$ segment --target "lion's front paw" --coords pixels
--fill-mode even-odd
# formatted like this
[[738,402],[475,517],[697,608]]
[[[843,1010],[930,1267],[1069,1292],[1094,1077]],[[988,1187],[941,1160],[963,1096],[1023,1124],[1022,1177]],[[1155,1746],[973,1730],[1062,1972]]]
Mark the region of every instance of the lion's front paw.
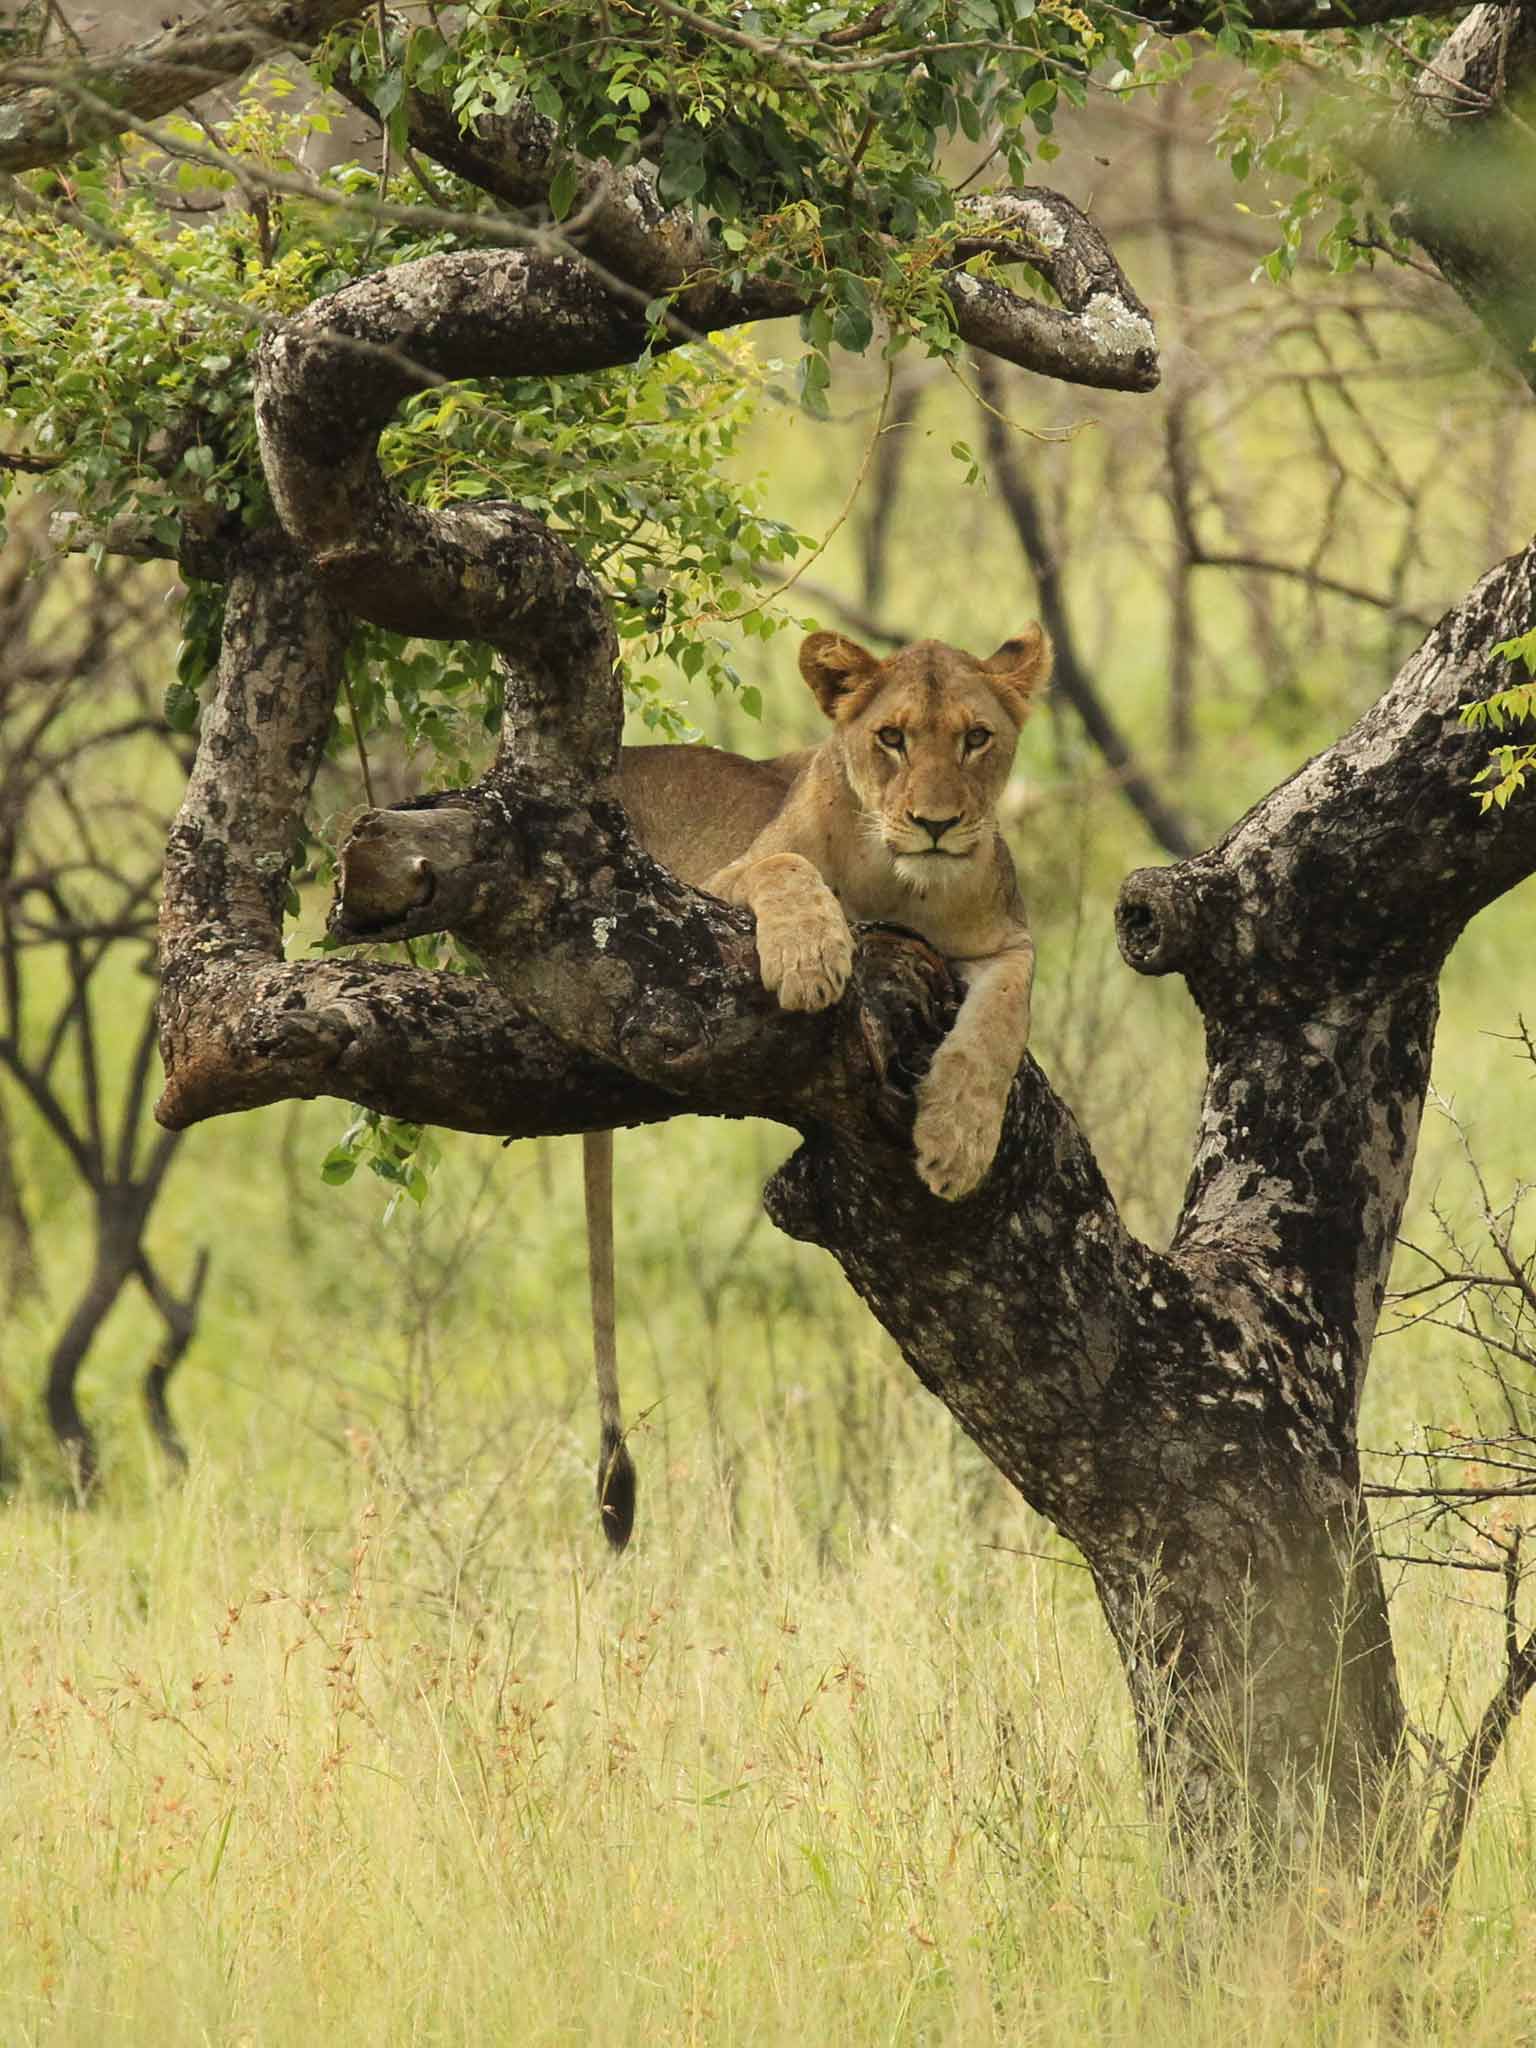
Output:
[[832,1006],[843,993],[852,970],[853,946],[847,922],[833,904],[826,913],[811,919],[758,917],[757,944],[763,983],[787,1011],[818,1011]]
[[1007,1083],[999,1089],[994,1077],[966,1052],[941,1048],[917,1093],[918,1109],[914,1133],[917,1170],[924,1183],[936,1195],[953,1202],[971,1193],[983,1179],[997,1151],[1007,1096]]

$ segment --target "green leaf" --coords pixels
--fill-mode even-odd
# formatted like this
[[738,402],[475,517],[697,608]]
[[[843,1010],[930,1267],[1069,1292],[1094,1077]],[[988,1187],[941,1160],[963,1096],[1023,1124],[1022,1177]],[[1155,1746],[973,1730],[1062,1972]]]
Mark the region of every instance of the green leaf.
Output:
[[575,161],[568,158],[560,165],[550,183],[548,197],[551,212],[556,221],[563,221],[568,217],[580,183],[580,174]]
[[824,355],[813,352],[802,357],[798,369],[800,403],[809,414],[825,420],[831,416],[827,395],[830,380],[830,368]]
[[558,124],[561,120],[564,110],[562,98],[554,82],[547,74],[542,73],[530,81],[528,95],[537,111],[548,119]]

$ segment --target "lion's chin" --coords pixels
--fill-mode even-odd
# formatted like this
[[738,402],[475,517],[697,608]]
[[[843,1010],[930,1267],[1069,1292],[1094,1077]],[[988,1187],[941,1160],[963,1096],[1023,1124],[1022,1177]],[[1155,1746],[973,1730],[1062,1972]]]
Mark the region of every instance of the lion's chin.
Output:
[[954,849],[934,848],[920,850],[891,848],[892,867],[899,880],[916,895],[923,895],[959,879],[971,863],[975,848]]

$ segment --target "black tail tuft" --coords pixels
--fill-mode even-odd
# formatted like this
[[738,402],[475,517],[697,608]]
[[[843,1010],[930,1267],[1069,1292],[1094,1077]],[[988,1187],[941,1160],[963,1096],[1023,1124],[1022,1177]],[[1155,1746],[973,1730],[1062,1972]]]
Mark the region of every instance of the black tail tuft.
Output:
[[637,1487],[636,1471],[622,1435],[612,1426],[603,1429],[597,1481],[597,1497],[604,1534],[615,1552],[621,1552],[630,1540],[634,1525]]

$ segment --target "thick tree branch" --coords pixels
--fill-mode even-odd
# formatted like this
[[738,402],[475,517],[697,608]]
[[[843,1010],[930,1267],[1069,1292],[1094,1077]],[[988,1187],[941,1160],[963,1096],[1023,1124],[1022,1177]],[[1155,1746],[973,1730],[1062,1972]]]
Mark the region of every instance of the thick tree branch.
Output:
[[987,253],[1002,262],[1026,261],[1042,273],[1062,304],[1055,308],[1013,292],[993,280],[959,272],[949,285],[962,338],[980,352],[1067,381],[1106,388],[1147,391],[1158,382],[1156,341],[1151,319],[1095,225],[1069,200],[1040,186],[961,201],[955,256],[963,261]]
[[[888,1147],[909,1106],[892,1105],[879,1048],[894,1040],[885,1012],[933,1009],[949,989],[943,968],[908,944],[877,951],[879,990],[835,1019],[788,1016],[761,989],[748,916],[681,888],[638,851],[601,778],[620,714],[611,671],[574,640],[565,698],[541,694],[553,656],[512,653],[509,734],[493,781],[436,806],[385,815],[373,838],[401,851],[393,897],[387,859],[363,824],[349,853],[340,927],[352,939],[456,927],[483,952],[502,984],[334,958],[290,964],[281,957],[282,904],[304,800],[329,726],[347,625],[285,542],[249,541],[230,582],[218,686],[203,720],[197,764],[170,840],[163,902],[161,1032],[168,1084],[157,1113],[168,1126],[295,1096],[333,1094],[413,1120],[521,1137],[537,1130],[599,1128],[694,1110],[848,1120]],[[411,915],[425,847],[434,861],[433,904]],[[590,754],[554,760],[557,745],[579,746],[597,732]]]
[[79,57],[8,64],[0,72],[0,172],[15,173],[63,161],[88,145],[123,131],[110,109],[139,120],[154,119],[210,91],[235,84],[257,64],[288,51],[307,55],[335,25],[360,11],[355,0],[218,0],[218,4],[147,39],[104,57]]
[[1118,914],[1125,957],[1143,973],[1182,972],[1207,1015],[1222,1005],[1251,1012],[1294,1004],[1300,996],[1434,978],[1451,944],[1470,918],[1536,868],[1536,810],[1527,805],[1479,813],[1472,781],[1487,759],[1488,737],[1461,725],[1459,707],[1509,685],[1512,670],[1495,648],[1536,622],[1536,544],[1493,570],[1443,618],[1356,727],[1251,810],[1213,849],[1176,869],[1141,872],[1126,884]]
[[[675,294],[670,309],[681,339],[758,318],[797,313],[810,302],[802,285],[757,281],[742,296],[723,290],[718,278],[737,266],[694,211],[662,205],[653,166],[645,161],[622,167],[584,159],[564,147],[556,126],[526,100],[465,130],[451,105],[412,87],[402,102],[412,146],[512,207],[541,208],[558,173],[574,173],[573,198],[553,243],[580,250],[606,278],[633,286],[636,311],[661,294]],[[961,333],[974,347],[1049,376],[1104,388],[1147,390],[1158,382],[1156,341],[1151,319],[1097,228],[1077,206],[1044,187],[962,200],[956,239],[947,257],[954,270],[948,287]],[[1044,276],[1061,304],[1052,306],[957,267],[984,253],[1005,263],[1027,261]],[[357,105],[373,112],[365,92],[343,81],[341,88]]]
[[[1438,972],[1450,946],[1473,915],[1536,868],[1536,810],[1478,811],[1472,781],[1486,757],[1487,739],[1462,727],[1458,707],[1507,683],[1509,667],[1493,650],[1536,618],[1536,546],[1490,573],[1438,626],[1356,727],[1253,809],[1213,849],[1175,868],[1134,873],[1122,889],[1116,919],[1126,960],[1143,973],[1182,972],[1206,1018],[1209,1074],[1186,1202],[1173,1242],[1181,1256],[1225,1268],[1235,1258],[1315,1331],[1304,1343],[1298,1329],[1276,1386],[1303,1407],[1351,1428],[1412,1163],[1433,1038]],[[1302,1385],[1292,1366],[1310,1357]]]

